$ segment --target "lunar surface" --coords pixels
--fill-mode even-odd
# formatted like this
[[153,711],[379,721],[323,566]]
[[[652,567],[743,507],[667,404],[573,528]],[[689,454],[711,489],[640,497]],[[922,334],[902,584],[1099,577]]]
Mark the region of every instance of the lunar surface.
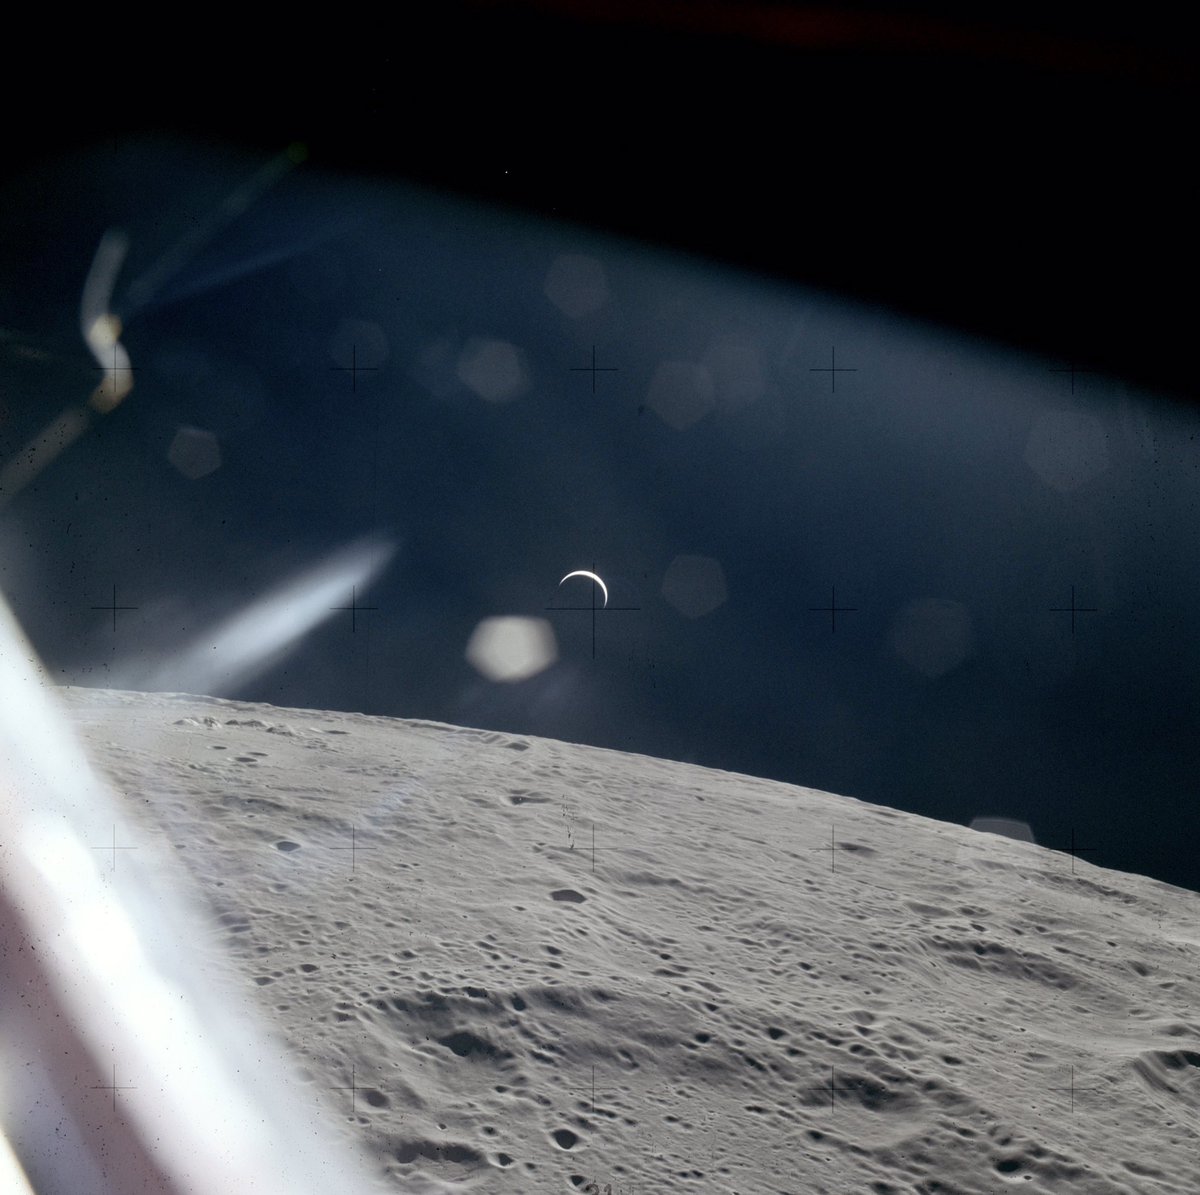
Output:
[[194,696],[67,688],[60,691],[90,753],[140,824],[178,857],[180,881],[211,914],[209,942],[194,944],[200,956],[235,968],[248,1005],[257,1005],[287,1042],[308,1093],[397,1193],[439,1186],[494,1195],[725,1193],[768,1195],[1048,1192],[1094,1195],[1194,1195],[1200,1186],[1200,896],[1156,881],[1097,868],[1064,852],[793,785],[598,748],[422,721],[281,708]]

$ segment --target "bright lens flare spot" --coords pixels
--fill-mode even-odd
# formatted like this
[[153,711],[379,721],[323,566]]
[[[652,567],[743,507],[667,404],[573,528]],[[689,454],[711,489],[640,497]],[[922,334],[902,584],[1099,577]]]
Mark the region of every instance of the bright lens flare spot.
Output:
[[596,573],[586,570],[576,570],[567,574],[559,583],[560,587],[569,578],[580,576],[590,579],[598,585],[602,591],[604,599],[603,604],[606,608],[608,599],[608,590],[603,580]]

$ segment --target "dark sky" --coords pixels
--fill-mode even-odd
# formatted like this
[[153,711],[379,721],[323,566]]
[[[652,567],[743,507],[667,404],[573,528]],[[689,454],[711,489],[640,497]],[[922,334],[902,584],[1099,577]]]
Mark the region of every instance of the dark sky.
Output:
[[[187,661],[217,651],[218,696],[461,723],[585,742],[786,780],[958,823],[989,815],[1026,821],[1041,844],[1089,848],[1082,859],[1197,888],[1200,662],[1193,611],[1200,575],[1196,415],[1100,373],[1067,374],[1069,359],[1029,356],[705,262],[395,184],[323,177],[303,165],[249,187],[264,162],[165,142],[139,142],[42,165],[0,195],[0,459],[7,465],[66,408],[83,405],[100,377],[79,333],[80,291],[105,231],[122,228],[130,245],[111,297],[135,371],[133,391],[16,493],[0,494],[0,586],[56,679],[77,684],[190,688]],[[254,675],[235,670],[236,650],[212,628],[292,584],[271,615],[277,628],[306,600],[296,581],[327,563],[343,604],[372,609],[326,613]],[[479,624],[501,615],[548,622],[556,659],[520,682],[489,681],[465,655]],[[592,603],[591,583],[561,576],[595,567],[617,608],[592,614],[546,608]],[[382,569],[354,584],[348,561],[357,551]]]

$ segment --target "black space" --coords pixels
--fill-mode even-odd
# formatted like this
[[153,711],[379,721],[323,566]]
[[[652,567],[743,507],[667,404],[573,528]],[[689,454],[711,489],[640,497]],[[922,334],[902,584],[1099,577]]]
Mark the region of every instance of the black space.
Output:
[[[45,57],[42,97],[10,125],[2,223],[3,461],[96,378],[77,331],[79,286],[105,229],[128,228],[134,279],[267,156],[302,143],[307,164],[227,228],[144,310],[124,294],[137,389],[4,511],[4,592],[58,677],[113,684],[130,650],[145,665],[328,553],[371,533],[400,544],[355,639],[330,622],[285,661],[230,696],[477,724],[590,742],[784,779],[955,821],[996,814],[1026,820],[1046,845],[1094,847],[1082,858],[1200,888],[1192,844],[1197,827],[1196,434],[1191,375],[1191,118],[1196,93],[1176,29],[1146,8],[1133,28],[1077,24],[1065,10],[909,8],[898,24],[867,5],[830,13],[790,6],[639,6],[447,5],[388,34],[352,25],[263,48],[224,28],[124,59],[114,29],[95,60],[58,47]],[[473,628],[491,614],[542,615],[563,572],[595,563],[634,622],[601,630],[594,662],[588,629],[554,614],[561,661],[541,677],[513,687],[483,683],[461,656]],[[645,406],[663,361],[700,361],[723,336],[755,345],[767,377],[759,400],[678,429]],[[522,346],[532,383],[518,402],[495,407],[466,392],[432,348],[456,355],[475,331]],[[936,677],[905,667],[890,647],[913,601],[935,622],[969,613],[974,650]],[[614,300],[604,315],[566,322],[540,294],[547,266],[562,252],[602,258]],[[699,617],[682,617],[661,594],[672,561],[690,554],[721,562],[728,599]],[[378,323],[389,350],[347,400],[339,320]],[[179,427],[204,428],[221,442],[222,468],[190,482],[164,459]],[[1089,471],[1062,444],[1098,427],[1106,465]],[[136,611],[113,633],[101,612],[114,586]],[[591,384],[578,372],[593,346],[618,372]],[[859,371],[826,393],[830,345]],[[1050,428],[1050,460],[1029,466],[1030,436]],[[1072,635],[1060,612],[1074,585],[1085,608]],[[816,624],[835,584],[846,622]],[[935,321],[917,334],[890,320],[891,311]],[[1087,369],[1074,393],[1051,368]],[[868,304],[843,310],[821,291]]]
[[1193,393],[1188,305],[1177,298],[1194,261],[1192,132],[1198,88],[1183,11],[1160,3],[1105,13],[1052,4],[907,5],[450,3],[405,10],[385,33],[354,19],[313,29],[285,22],[268,35],[201,23],[151,51],[130,52],[118,27],[56,40],[38,62],[38,91],[13,90],[7,161],[15,168],[68,146],[154,131],[272,151],[302,141],[313,165],[420,181],[685,247],[953,323],[1033,350],[1063,354],[1184,398]]

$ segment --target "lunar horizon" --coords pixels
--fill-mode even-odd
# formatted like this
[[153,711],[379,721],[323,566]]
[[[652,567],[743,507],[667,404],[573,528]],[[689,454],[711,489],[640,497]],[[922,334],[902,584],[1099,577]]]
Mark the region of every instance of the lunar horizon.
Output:
[[550,739],[436,723],[173,694],[64,687],[58,691],[90,756],[115,787],[138,830],[175,858],[182,884],[207,911],[211,931],[199,954],[234,971],[246,1001],[279,1030],[304,1092],[394,1191],[459,1190],[498,1195],[683,1192],[747,1195],[1069,1192],[1091,1195],[1184,1195],[1200,1187],[1200,984],[1194,964],[1200,895],[1024,842],[797,785]]

